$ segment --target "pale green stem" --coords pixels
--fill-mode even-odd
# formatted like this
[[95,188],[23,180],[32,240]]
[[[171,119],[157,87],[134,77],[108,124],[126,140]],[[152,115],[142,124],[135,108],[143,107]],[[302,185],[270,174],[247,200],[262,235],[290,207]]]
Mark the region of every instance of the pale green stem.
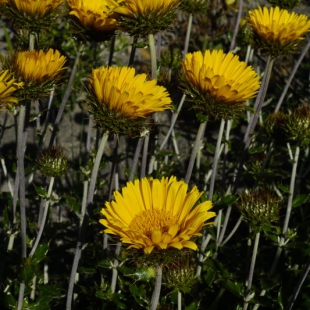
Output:
[[[206,239],[202,243],[200,249],[199,260],[200,264],[204,259],[205,255],[204,256],[204,252],[207,246],[211,239],[211,235],[209,234],[208,233]],[[197,267],[195,277],[198,278],[200,277],[202,269],[202,266],[199,264]]]
[[206,122],[202,123],[201,123],[197,133],[194,145],[192,151],[186,174],[184,181],[185,183],[189,183],[190,179],[192,174],[193,168],[197,154],[198,151],[201,143],[201,138],[202,140],[206,127]]
[[243,11],[243,0],[239,0],[238,13],[236,22],[232,39],[229,51],[232,51],[235,47],[236,40],[239,28],[239,26],[241,18]]
[[296,178],[297,169],[300,151],[299,145],[298,147],[297,145],[295,152],[295,154],[292,169],[289,192],[290,192],[289,196],[286,210],[286,214],[282,230],[282,236],[283,240],[282,244],[280,241],[280,246],[284,246],[284,242],[285,236],[288,230],[288,226],[291,214],[292,208],[293,199],[294,195]]
[[[227,237],[220,245],[223,246],[230,240],[239,227],[242,221],[243,217],[241,216],[240,216],[236,224],[230,233]],[[224,233],[224,224],[225,225],[225,226],[225,230],[226,230],[227,224],[226,222],[226,225],[225,224],[225,223],[224,221],[223,229],[222,230]],[[228,207],[230,213],[231,210],[231,206]],[[228,209],[227,212],[228,214]]]
[[131,169],[130,174],[128,180],[128,181],[132,181],[133,180],[136,169],[138,162],[142,147],[143,143],[143,137],[140,137],[137,144],[135,152]]
[[42,236],[46,221],[49,207],[50,202],[50,198],[51,196],[55,178],[53,177],[51,177],[49,186],[47,196],[45,200],[44,210],[40,225],[38,234],[33,247],[29,255],[30,257],[33,256],[36,250]]
[[151,61],[151,78],[153,79],[157,79],[157,68],[156,51],[154,37],[153,33],[148,35],[149,45]]
[[182,292],[178,291],[178,310],[182,310]]
[[185,100],[186,96],[187,95],[183,95],[181,99],[180,103],[176,112],[172,114],[170,127],[161,145],[160,146],[159,150],[162,150],[166,144],[171,134],[176,122],[181,109]]
[[283,90],[276,107],[274,111],[274,113],[278,112],[280,108],[288,90],[295,75],[303,59],[307,53],[307,52],[310,47],[310,39],[308,39],[308,41],[306,45],[303,49],[297,61],[294,66],[293,70],[292,70],[290,75]]
[[158,305],[160,296],[162,281],[162,270],[161,266],[157,266],[156,271],[156,276],[154,290],[152,295],[151,304],[150,310],[156,310]]
[[193,17],[192,13],[189,14],[187,29],[185,41],[183,53],[183,58],[185,58],[185,55],[188,53],[189,43],[191,33]]
[[63,98],[58,111],[51,136],[49,144],[50,147],[54,144],[54,140],[56,136],[57,130],[58,132],[60,122],[64,112],[66,104],[68,100],[72,90],[72,87],[77,70],[78,65],[80,58],[81,55],[84,48],[84,45],[82,44],[79,49],[77,53],[73,67],[70,76],[66,90]]
[[[114,293],[115,293],[117,281],[118,272],[117,268],[119,265],[119,261],[115,258],[113,262],[112,276],[111,283],[111,292]],[[119,241],[116,246],[115,253],[115,254],[117,257],[120,253],[121,248],[121,244]]]
[[264,77],[258,94],[254,105],[255,113],[251,115],[250,121],[247,128],[244,139],[245,147],[246,151],[248,149],[251,141],[251,136],[253,133],[255,129],[258,119],[260,112],[261,112],[264,101],[267,91],[271,75],[274,62],[274,59],[269,56],[267,60],[266,68]]
[[140,178],[144,178],[146,173],[147,157],[148,152],[149,138],[149,132],[144,138],[143,152],[142,157],[141,167]]
[[310,269],[310,258],[307,263],[305,268],[304,269],[301,274],[298,282],[294,290],[293,295],[292,295],[289,303],[285,309],[286,310],[291,310],[293,307],[294,303],[296,300],[301,288],[309,273]]
[[223,134],[225,125],[225,121],[223,118],[221,121],[219,132],[218,134],[216,148],[213,160],[212,172],[208,197],[209,200],[212,200],[214,192],[215,179],[216,177],[218,163],[221,145]]
[[[24,159],[24,146],[26,142],[24,139],[25,124],[27,124],[26,117],[26,105],[20,105],[20,109],[18,121],[18,133],[17,150],[18,166],[17,170],[18,176],[17,183],[19,183],[20,212],[21,239],[21,247],[22,259],[27,258],[27,252],[26,229],[26,212],[25,189],[25,182]],[[24,293],[25,289],[25,283],[20,283],[19,295],[18,300],[17,310],[21,310],[23,306]],[[29,49],[30,51],[34,50],[35,37],[36,37],[35,33],[29,33]],[[15,191],[13,195],[18,195]]]
[[[273,262],[269,275],[272,276],[274,273],[283,250],[283,247],[286,243],[285,234],[287,233],[288,229],[289,220],[291,215],[292,205],[294,195],[296,178],[297,167],[299,158],[300,150],[300,149],[297,145],[293,161],[292,172],[291,174],[290,187],[289,191],[290,193],[288,200],[286,211],[286,214],[284,222],[282,229],[282,233],[280,238],[278,247]],[[253,310],[257,310],[259,307],[258,303],[254,305]],[[264,296],[266,292],[266,290],[262,290],[260,294],[260,296]],[[289,149],[289,154],[291,151],[289,147]],[[290,157],[292,156],[290,153]]]
[[249,302],[252,298],[252,297],[250,293],[252,286],[254,272],[255,266],[258,250],[259,241],[260,237],[260,232],[257,232],[255,236],[255,238],[252,256],[250,268],[248,277],[246,295],[245,300],[243,306],[243,310],[245,310],[248,308]]
[[67,296],[66,306],[66,310],[71,310],[73,292],[74,288],[74,283],[81,255],[84,239],[86,232],[88,224],[89,218],[89,212],[88,208],[92,208],[91,207],[93,200],[95,189],[96,181],[97,177],[102,156],[109,136],[109,132],[108,131],[103,134],[96,156],[95,162],[93,167],[88,191],[87,202],[87,207],[84,214],[83,219],[82,226],[81,226],[77,244],[73,262],[70,276],[68,289]]

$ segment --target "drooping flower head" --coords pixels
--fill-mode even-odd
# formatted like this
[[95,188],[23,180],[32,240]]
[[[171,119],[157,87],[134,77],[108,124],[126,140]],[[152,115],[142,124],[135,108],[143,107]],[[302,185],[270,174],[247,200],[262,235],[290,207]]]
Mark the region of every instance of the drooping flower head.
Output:
[[144,253],[149,254],[155,249],[162,250],[169,248],[175,248],[179,250],[186,248],[197,250],[197,244],[189,239],[199,235],[202,228],[206,225],[206,221],[215,216],[215,213],[209,211],[212,207],[211,201],[206,201],[201,203],[194,207],[197,202],[203,193],[198,191],[196,185],[191,191],[187,192],[189,185],[182,181],[177,181],[175,177],[163,178],[161,180],[144,178],[133,182],[128,182],[126,187],[122,188],[122,193],[115,191],[114,196],[115,200],[111,202],[106,202],[105,206],[100,213],[106,217],[99,222],[107,228],[103,232],[119,236],[122,243],[129,244],[128,248],[143,249]]
[[56,10],[65,0],[6,0],[6,6],[7,12],[9,16],[12,20],[12,22],[16,23],[18,27],[31,29],[36,31],[43,27],[49,27],[56,18],[57,14]]
[[181,0],[124,0],[123,3],[124,5],[114,9],[115,16],[118,21],[119,19],[120,27],[126,32],[127,32],[133,36],[144,37],[149,34],[153,34],[162,31],[166,30],[176,17],[176,10]]
[[119,134],[123,133],[132,135],[139,134],[145,125],[146,117],[155,112],[162,111],[171,107],[171,100],[168,93],[164,87],[156,85],[156,80],[146,81],[146,74],[139,74],[135,75],[135,69],[126,67],[102,67],[97,69],[93,69],[90,79],[90,91],[93,99],[88,102],[87,107],[91,114],[93,115],[95,124],[100,128]]
[[52,88],[59,80],[62,72],[65,68],[64,65],[66,61],[66,57],[62,56],[57,50],[50,49],[46,52],[38,50],[18,52],[14,55],[12,60],[13,64],[12,65],[15,76],[25,84],[23,91],[24,97],[28,99],[37,99],[49,95]]
[[17,90],[23,86],[23,82],[21,82],[17,83],[13,77],[12,79],[12,74],[10,74],[8,70],[3,70],[1,71],[0,72],[0,110],[4,107],[11,108],[12,104],[16,104],[18,103],[18,99],[12,96],[12,93]]
[[74,33],[86,40],[103,41],[110,38],[114,33],[117,28],[117,21],[111,16],[111,12],[120,5],[121,0],[68,0],[68,3],[70,11],[69,13],[72,18],[71,20],[72,22]]
[[224,118],[226,119],[234,117],[239,111],[245,107],[242,103],[247,100],[255,97],[258,91],[260,84],[259,78],[251,66],[247,66],[245,62],[239,61],[239,57],[231,53],[226,54],[221,50],[212,50],[214,51],[206,50],[204,54],[200,51],[192,53],[186,54],[185,58],[182,64],[182,68],[184,80],[183,82],[185,90],[192,98],[195,109],[206,116],[210,116],[214,118]]
[[250,11],[248,21],[253,33],[255,42],[258,48],[260,48],[262,52],[271,56],[275,57],[288,54],[295,50],[299,42],[304,39],[303,35],[310,30],[310,21],[306,15],[302,14],[299,15],[294,12],[290,13],[286,10],[278,7],[265,8],[258,7],[260,8]]

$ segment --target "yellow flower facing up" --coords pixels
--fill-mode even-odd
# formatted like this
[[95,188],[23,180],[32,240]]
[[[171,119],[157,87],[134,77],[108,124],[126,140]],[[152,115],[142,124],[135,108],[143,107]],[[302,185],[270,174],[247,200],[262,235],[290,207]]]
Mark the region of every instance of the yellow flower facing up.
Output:
[[203,55],[201,51],[187,54],[182,64],[182,71],[183,71],[185,91],[192,97],[194,104],[194,108],[198,109],[207,116],[212,116],[216,118],[231,118],[237,112],[244,107],[241,103],[256,96],[260,85],[259,78],[251,66],[247,66],[245,62],[239,61],[239,57],[231,53],[226,54],[221,50],[215,50],[211,51],[207,50]]
[[175,18],[176,10],[180,3],[180,0],[124,0],[123,3],[124,5],[114,9],[114,11],[122,29],[127,32],[134,36],[144,37],[149,34],[159,32],[167,29],[168,26],[172,23]]
[[248,22],[254,33],[254,39],[258,47],[265,53],[275,57],[280,55],[289,53],[295,49],[298,42],[304,39],[303,35],[310,30],[310,21],[306,15],[301,14],[299,15],[294,12],[290,13],[286,10],[278,7],[264,8],[259,7],[259,8],[249,12]]
[[112,11],[117,8],[120,4],[121,0],[68,0],[68,3],[70,11],[70,15],[74,18],[73,20],[74,26],[76,26],[75,32],[78,34],[83,34],[95,40],[104,40],[104,37],[102,35],[112,35],[117,28],[117,21],[110,16]]
[[16,83],[14,78],[11,78],[13,74],[10,74],[8,70],[4,70],[0,71],[0,108],[7,107],[11,107],[12,104],[16,104],[18,103],[18,99],[12,96],[12,93],[17,90],[23,86],[23,82]]
[[94,100],[90,101],[87,107],[92,115],[97,126],[116,133],[133,133],[136,125],[143,124],[147,116],[155,112],[162,111],[171,107],[171,100],[167,91],[164,87],[156,85],[156,80],[146,81],[146,74],[139,74],[135,75],[135,69],[127,67],[120,68],[118,67],[102,67],[98,69],[93,69],[90,79],[91,92]]
[[122,242],[130,245],[128,248],[143,249],[146,254],[150,254],[155,248],[159,250],[164,250],[168,248],[175,248],[179,250],[186,248],[197,250],[197,244],[189,239],[195,236],[200,236],[201,229],[206,225],[205,222],[216,215],[209,211],[212,207],[211,201],[206,201],[194,207],[202,194],[195,186],[190,192],[187,192],[189,185],[182,181],[177,181],[175,177],[163,178],[161,180],[144,178],[133,182],[128,182],[126,187],[123,188],[121,193],[117,191],[114,193],[115,201],[107,202],[101,213],[106,218],[99,221],[107,228],[103,232],[119,236]]
[[55,13],[57,8],[65,1],[63,0],[6,0],[6,4],[7,12],[11,18],[13,22],[17,24],[19,27],[33,29],[37,30],[43,27],[50,26],[55,19],[56,15]]

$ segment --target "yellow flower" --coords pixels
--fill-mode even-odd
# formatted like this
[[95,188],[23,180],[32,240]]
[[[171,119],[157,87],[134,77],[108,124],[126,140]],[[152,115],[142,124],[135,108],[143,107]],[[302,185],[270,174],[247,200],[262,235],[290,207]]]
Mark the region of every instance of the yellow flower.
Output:
[[180,3],[180,0],[123,0],[124,5],[118,7],[114,9],[116,16],[120,23],[121,28],[132,35],[134,35],[142,37],[152,33],[154,33],[165,30],[171,24],[175,17],[175,12],[177,8]]
[[4,70],[0,71],[0,107],[7,106],[11,106],[11,104],[16,104],[18,103],[18,99],[12,96],[11,97],[12,93],[23,86],[23,82],[16,83],[14,78],[11,79],[12,75],[11,73],[10,75],[8,70]]
[[60,4],[64,2],[64,0],[6,0],[8,6],[10,6],[16,9],[19,13],[30,16],[38,18],[41,18],[53,12]]
[[195,236],[200,236],[200,231],[205,225],[205,221],[215,216],[215,212],[208,212],[212,207],[211,201],[206,201],[194,207],[194,206],[203,193],[198,191],[196,186],[187,194],[188,184],[182,181],[177,181],[176,177],[164,178],[164,176],[161,180],[144,178],[133,182],[128,182],[126,187],[123,188],[121,193],[117,191],[114,193],[115,201],[110,202],[106,202],[105,207],[100,212],[106,217],[99,222],[107,228],[103,232],[120,236],[122,242],[126,244],[130,244],[129,248],[143,249],[146,254],[150,254],[154,248],[161,250],[169,248],[174,248],[178,249],[187,248],[197,251],[197,244],[189,239]]
[[89,31],[93,31],[103,33],[112,33],[116,30],[117,26],[117,22],[114,18],[110,17],[112,11],[119,6],[121,0],[72,0],[68,0],[68,4],[70,9],[70,13],[69,14],[73,16],[77,19],[79,24],[85,29]]
[[58,78],[59,74],[65,69],[64,65],[67,57],[61,56],[58,50],[49,49],[46,53],[42,50],[36,51],[29,51],[19,52],[16,54],[15,63],[16,74],[25,82],[32,83],[46,83],[54,80]]
[[127,130],[132,131],[130,127],[135,127],[135,119],[139,122],[142,120],[144,121],[147,116],[155,112],[162,111],[171,107],[171,100],[165,88],[161,86],[156,85],[156,80],[146,81],[146,74],[139,74],[135,75],[135,69],[126,67],[121,68],[115,67],[102,67],[98,69],[93,69],[90,79],[91,92],[96,102],[89,102],[88,107],[90,113],[94,116],[94,120],[98,127],[118,133],[125,133]]
[[227,116],[230,117],[230,112],[235,113],[234,108],[239,109],[241,106],[237,103],[241,103],[256,96],[260,85],[259,78],[251,66],[247,66],[245,62],[239,61],[239,57],[231,53],[226,54],[221,50],[215,50],[211,51],[207,50],[203,55],[201,51],[187,54],[182,64],[183,74],[186,80],[185,85],[186,91],[193,97],[195,108],[201,109],[205,112],[219,118]]
[[257,45],[264,51],[273,56],[277,56],[277,54],[284,54],[294,49],[299,41],[304,39],[302,36],[310,30],[310,21],[306,15],[301,14],[299,15],[294,12],[290,13],[286,10],[278,7],[265,8],[259,8],[248,12],[249,14],[248,22],[254,33]]

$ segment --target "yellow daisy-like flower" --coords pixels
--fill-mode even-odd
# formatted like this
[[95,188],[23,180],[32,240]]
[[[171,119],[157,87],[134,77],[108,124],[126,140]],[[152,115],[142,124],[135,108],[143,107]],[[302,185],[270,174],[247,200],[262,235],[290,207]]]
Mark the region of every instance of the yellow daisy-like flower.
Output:
[[66,57],[62,56],[57,50],[49,49],[46,53],[42,50],[26,51],[16,53],[13,57],[13,70],[17,78],[25,83],[22,93],[25,99],[37,99],[49,95],[52,88],[59,80],[62,72],[65,68],[64,65],[66,61]]
[[98,40],[103,39],[102,34],[112,35],[117,28],[117,21],[110,16],[112,11],[117,8],[120,4],[121,0],[68,0],[68,3],[70,11],[70,15],[76,19],[73,21],[75,26],[77,26],[76,33],[85,31],[85,35]]
[[52,22],[54,22],[56,18],[56,10],[65,0],[6,0],[6,12],[11,18],[13,23],[17,24],[18,27],[25,28],[33,29],[36,31],[41,28],[50,26]]
[[133,133],[136,125],[143,124],[147,116],[155,112],[162,111],[171,107],[171,100],[167,91],[164,87],[156,85],[157,80],[146,81],[146,74],[139,74],[135,75],[135,69],[127,67],[102,67],[98,69],[93,69],[90,79],[91,93],[93,96],[94,100],[88,103],[88,108],[93,117],[97,126],[116,133]]
[[6,0],[7,4],[10,6],[14,6],[20,13],[31,16],[36,17],[44,17],[44,16],[49,14],[57,8],[60,4],[64,2],[64,0]]
[[290,13],[286,10],[278,7],[265,8],[259,8],[248,12],[249,14],[248,22],[253,31],[256,43],[262,51],[272,56],[276,56],[288,53],[295,49],[298,42],[304,39],[303,35],[310,30],[310,21],[306,15],[301,14],[299,15],[294,12]]
[[129,248],[143,249],[146,254],[150,254],[154,248],[161,250],[169,248],[174,248],[178,249],[187,248],[197,251],[197,244],[189,239],[194,236],[200,236],[201,229],[206,225],[205,222],[217,214],[209,211],[212,207],[211,201],[206,201],[194,207],[201,196],[203,192],[199,192],[196,186],[188,192],[188,184],[182,181],[177,181],[176,177],[164,178],[164,176],[161,180],[144,178],[133,182],[128,182],[126,187],[123,188],[121,193],[117,191],[114,193],[115,201],[107,202],[101,212],[106,218],[99,221],[107,228],[103,232],[119,236],[124,244],[130,244]]
[[11,78],[13,74],[10,74],[8,70],[3,70],[1,71],[0,72],[0,108],[4,107],[5,106],[9,107],[13,104],[17,104],[18,103],[18,99],[12,96],[12,93],[17,90],[23,86],[23,82],[16,83],[15,79]]
[[185,90],[193,99],[195,108],[202,110],[202,112],[217,118],[230,118],[237,112],[244,107],[241,103],[248,99],[255,97],[260,86],[259,78],[251,66],[247,66],[245,62],[239,61],[239,57],[231,53],[226,54],[221,50],[215,50],[211,51],[207,50],[203,55],[201,51],[187,54],[182,64],[183,74],[185,81]]
[[127,32],[134,36],[138,36],[142,37],[147,35],[153,33],[159,32],[167,29],[168,26],[172,23],[175,18],[175,13],[177,8],[180,3],[180,0],[124,0],[123,3],[124,5],[114,9],[114,11],[122,29]]
[[58,50],[49,49],[46,53],[44,51],[40,50],[18,52],[16,56],[15,62],[15,66],[17,70],[17,75],[21,77],[23,81],[31,83],[38,83],[51,81],[57,79],[60,73],[65,69],[64,65],[66,61],[66,57],[62,56]]

